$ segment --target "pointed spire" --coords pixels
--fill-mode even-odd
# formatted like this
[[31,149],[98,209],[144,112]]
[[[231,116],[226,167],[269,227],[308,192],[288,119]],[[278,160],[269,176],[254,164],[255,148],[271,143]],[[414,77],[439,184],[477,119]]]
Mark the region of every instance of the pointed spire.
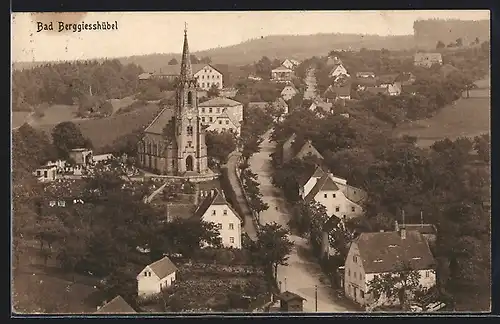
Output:
[[184,41],[182,57],[180,76],[180,81],[184,81],[192,79],[192,71],[188,44],[187,33],[187,24],[185,24],[184,37]]

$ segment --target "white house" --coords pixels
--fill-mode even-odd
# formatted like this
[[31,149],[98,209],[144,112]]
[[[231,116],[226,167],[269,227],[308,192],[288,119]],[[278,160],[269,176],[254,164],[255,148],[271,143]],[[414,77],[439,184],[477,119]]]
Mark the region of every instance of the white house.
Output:
[[[202,124],[210,126],[216,123],[213,127],[214,129],[221,130],[225,128],[229,130],[229,128],[236,127],[235,131],[239,134],[241,129],[241,124],[243,121],[243,104],[230,98],[220,97],[215,97],[198,105],[199,114]],[[230,126],[232,122],[234,126]]]
[[293,85],[294,84],[287,84],[283,89],[281,92],[281,95],[284,100],[287,101],[294,97],[298,92]]
[[300,63],[298,61],[291,59],[285,59],[281,65],[289,69],[294,70]]
[[195,79],[197,77],[198,87],[204,90],[210,90],[214,85],[218,89],[223,89],[223,74],[218,70],[210,64],[207,64],[202,67],[198,69],[198,66],[194,65],[198,70],[198,71],[193,70]]
[[58,177],[57,173],[58,167],[55,165],[47,165],[38,168],[33,172],[33,176],[34,174],[40,182],[50,182],[56,180]]
[[352,242],[345,262],[344,285],[345,295],[360,305],[369,306],[395,305],[399,304],[399,299],[389,299],[382,295],[377,301],[373,295],[369,293],[370,282],[375,276],[390,273],[397,273],[404,264],[419,272],[420,276],[419,282],[422,287],[426,289],[433,287],[436,283],[435,261],[428,244],[422,234],[417,231],[408,231],[401,229],[400,231],[367,233],[362,233]]
[[161,259],[146,266],[136,277],[137,281],[138,297],[145,298],[158,294],[164,289],[172,285],[176,278],[177,267],[173,263],[167,256],[166,256]]
[[362,201],[355,202],[349,199],[347,195],[347,182],[343,179],[337,178],[321,170],[316,169],[315,173],[310,178],[299,190],[300,196],[307,202],[315,201],[321,203],[326,209],[327,215],[336,215],[344,220],[354,218],[363,215],[363,208],[358,204]]
[[349,77],[349,74],[347,70],[343,65],[344,64],[337,64],[335,65],[334,65],[330,73],[329,74],[330,78],[336,79],[341,76],[344,76]]
[[241,131],[241,127],[240,123],[233,120],[231,116],[230,117],[225,108],[222,113],[218,116],[216,117],[213,123],[207,125],[209,125],[206,129],[207,131],[211,131],[224,132],[228,131],[237,135],[239,135]]
[[214,189],[208,192],[203,192],[202,201],[196,210],[195,209],[194,217],[199,218],[206,222],[217,224],[220,234],[221,242],[224,247],[230,248],[241,249],[242,245],[241,241],[242,229],[242,219],[226,200],[223,193],[216,189]]
[[277,82],[288,82],[292,80],[293,74],[293,70],[283,66],[279,66],[281,67],[276,68],[271,71],[271,80]]

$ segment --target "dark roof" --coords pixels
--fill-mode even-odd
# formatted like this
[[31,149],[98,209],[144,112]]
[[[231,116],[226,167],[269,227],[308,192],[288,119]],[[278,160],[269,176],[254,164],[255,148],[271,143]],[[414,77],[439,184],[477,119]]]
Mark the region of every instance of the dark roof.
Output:
[[301,147],[295,155],[295,157],[297,157],[301,158],[309,154],[316,155],[318,158],[323,159],[325,159],[323,157],[312,144],[311,141],[306,141]]
[[325,173],[325,172],[321,166],[317,166],[314,170],[310,170],[310,172],[306,172],[301,174],[297,182],[300,187],[304,186],[310,178],[314,177],[321,178]]
[[288,302],[294,300],[306,300],[306,299],[299,295],[288,291],[285,291],[277,296],[277,298],[283,301]]
[[162,135],[165,127],[172,119],[174,117],[175,113],[174,109],[169,108],[165,108],[160,111],[160,112],[146,128],[143,132],[148,133],[158,134]]
[[419,87],[415,85],[402,85],[402,92],[407,93],[417,93],[417,91]]
[[335,183],[330,177],[329,174],[325,174],[317,181],[315,185],[311,190],[306,196],[304,199],[307,202],[312,201],[316,195],[316,194],[322,190],[335,191],[339,190],[338,186]]
[[116,296],[114,299],[104,305],[95,312],[95,313],[106,314],[129,313],[138,313],[120,296]]
[[384,94],[388,94],[388,89],[384,87],[368,87],[367,86],[366,91],[371,93],[373,94],[377,94],[381,93]]
[[341,221],[339,217],[335,215],[331,215],[328,220],[324,223],[323,227],[323,231],[327,233],[328,233],[338,226],[340,222]]
[[232,207],[226,200],[223,195],[219,192],[219,190],[215,188],[213,192],[213,196],[212,194],[207,195],[200,204],[198,208],[196,209],[194,214],[193,217],[196,218],[201,219],[210,206],[215,205],[226,205],[241,221],[241,217]]
[[399,232],[391,232],[361,233],[356,240],[362,260],[365,273],[374,273],[391,272],[397,270],[398,265],[402,262],[409,265],[416,270],[430,269],[434,267],[435,261],[427,242],[421,233],[414,231],[406,231],[406,239],[402,239]]
[[408,231],[417,231],[421,233],[422,234],[437,234],[437,230],[436,227],[432,224],[399,224],[399,229],[404,228]]
[[327,98],[332,99],[337,97],[338,96],[349,96],[351,91],[351,86],[349,85],[344,85],[346,86],[339,87],[333,86],[329,86],[324,95]]
[[385,75],[380,75],[378,78],[378,82],[379,84],[384,83],[391,83],[395,82],[395,81],[398,76],[398,74],[387,74]]
[[149,268],[161,279],[162,279],[178,270],[177,269],[177,268],[173,262],[166,256],[161,259],[149,265]]

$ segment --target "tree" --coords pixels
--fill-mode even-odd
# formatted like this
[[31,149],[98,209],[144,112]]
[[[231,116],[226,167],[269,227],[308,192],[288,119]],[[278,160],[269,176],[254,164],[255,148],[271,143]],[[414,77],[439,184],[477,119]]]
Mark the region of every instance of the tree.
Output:
[[215,163],[221,163],[223,164],[227,162],[228,155],[232,152],[236,150],[236,139],[234,134],[230,132],[207,131],[206,136],[207,154],[209,158],[213,159]]
[[168,63],[168,65],[178,65],[178,61],[174,58],[172,58]]
[[89,139],[85,138],[82,134],[80,130],[73,122],[68,121],[57,124],[52,131],[52,135],[53,143],[58,153],[61,158],[66,158],[69,156],[69,152],[73,149],[80,148],[91,148],[92,145]]
[[457,38],[455,42],[456,46],[458,47],[462,47],[463,45],[463,39],[461,38]]
[[195,56],[197,55],[191,54],[190,57],[191,64],[199,64],[200,62],[198,58]]
[[279,265],[287,265],[288,255],[292,252],[293,242],[287,238],[290,234],[289,230],[274,222],[263,225],[257,233],[257,240],[255,243],[255,249],[257,253],[259,263],[264,266],[268,270],[272,270],[273,277],[277,279],[277,269]]
[[474,148],[477,152],[479,157],[485,162],[488,163],[490,160],[490,150],[491,152],[490,135],[488,134],[483,134],[480,136],[478,136],[474,138]]
[[442,49],[446,47],[446,46],[442,41],[438,41],[436,45],[436,49]]
[[216,84],[212,84],[211,88],[207,91],[207,95],[209,98],[218,97],[219,95],[219,89]]
[[372,295],[373,301],[376,304],[380,303],[382,304],[386,301],[395,299],[399,301],[399,305],[405,310],[409,310],[410,303],[414,295],[422,291],[423,289],[419,282],[421,276],[418,270],[413,269],[409,264],[403,263],[398,263],[395,268],[395,271],[379,275],[375,275],[373,279],[368,284],[368,289],[367,293]]
[[212,61],[210,57],[206,56],[204,57],[202,57],[199,62],[199,63],[208,64],[212,63]]

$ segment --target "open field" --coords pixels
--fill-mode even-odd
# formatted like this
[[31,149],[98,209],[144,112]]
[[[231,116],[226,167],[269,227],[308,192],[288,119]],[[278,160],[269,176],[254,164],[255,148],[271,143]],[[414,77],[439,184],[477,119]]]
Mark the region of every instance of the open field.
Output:
[[64,121],[81,120],[81,119],[77,117],[78,106],[74,105],[70,106],[71,105],[51,105],[48,109],[44,111],[44,116],[40,118],[34,118],[34,125],[38,126],[51,125],[55,125]]
[[23,125],[26,121],[28,117],[31,113],[30,112],[20,111],[12,111],[12,115],[11,120],[12,118],[11,128],[14,129]]
[[[74,121],[79,127],[84,136],[89,138],[92,142],[96,151],[105,146],[113,143],[113,141],[122,136],[142,128],[152,121],[158,111],[158,106],[154,104],[150,104],[141,109],[135,110],[129,113],[113,115],[102,119],[91,119]],[[39,128],[45,130],[49,135],[56,123],[39,125],[38,126]]]
[[120,99],[111,99],[109,100],[113,107],[113,111],[112,114],[116,114],[120,109],[128,106],[135,102],[136,100],[134,96],[131,96]]
[[453,139],[463,136],[468,137],[474,137],[484,133],[490,133],[490,87],[489,89],[490,78],[477,81],[478,89],[470,90],[470,98],[466,98],[460,99],[451,105],[445,107],[434,116],[430,118],[402,125],[396,129],[396,135],[399,136],[405,134],[418,137],[418,146],[431,146],[436,140],[441,140],[447,137]]
[[13,271],[12,298],[13,311],[20,313],[91,313],[95,311],[97,306],[101,301],[94,298],[100,293],[94,286],[97,280],[93,278],[79,275],[72,275],[67,273],[63,273],[56,267],[55,260],[49,259],[45,267],[42,259],[38,254],[38,245],[36,241],[26,241],[25,251],[20,258],[18,268]]

